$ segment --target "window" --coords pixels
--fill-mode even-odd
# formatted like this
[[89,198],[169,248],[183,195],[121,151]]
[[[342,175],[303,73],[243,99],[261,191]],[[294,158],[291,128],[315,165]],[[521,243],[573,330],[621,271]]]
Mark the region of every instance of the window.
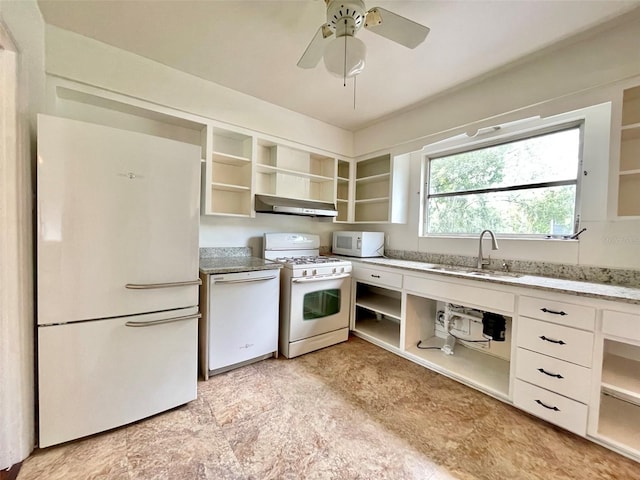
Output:
[[574,123],[503,138],[499,141],[464,147],[426,156],[424,166],[426,175],[423,231],[430,235],[454,235],[477,234],[488,228],[498,233],[516,236],[539,236],[570,235],[575,233],[578,224],[579,172],[581,161],[582,123]]

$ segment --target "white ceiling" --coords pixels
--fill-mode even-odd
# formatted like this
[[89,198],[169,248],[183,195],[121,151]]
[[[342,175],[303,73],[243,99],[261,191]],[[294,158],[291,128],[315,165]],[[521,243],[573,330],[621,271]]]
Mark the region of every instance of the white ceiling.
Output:
[[175,0],[83,0],[38,0],[45,22],[112,45],[286,108],[349,130],[356,130],[394,112],[404,109],[455,86],[626,13],[640,5],[640,0],[625,1],[609,0],[480,0],[366,1],[367,8],[379,6],[428,26],[431,30],[425,42],[413,51],[363,29],[357,35],[368,46],[366,69],[357,78],[355,105],[352,80],[344,88],[342,80],[326,72],[322,62],[313,70],[302,70],[295,65],[318,28],[325,20],[325,2],[320,0],[203,1]]

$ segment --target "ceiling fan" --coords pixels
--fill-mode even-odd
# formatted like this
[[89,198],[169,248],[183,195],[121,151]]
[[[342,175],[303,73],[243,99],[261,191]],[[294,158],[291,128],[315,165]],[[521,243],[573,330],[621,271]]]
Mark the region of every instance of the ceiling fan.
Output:
[[327,22],[319,28],[297,64],[299,67],[307,69],[315,68],[322,58],[329,72],[344,79],[357,76],[364,69],[366,52],[365,44],[354,35],[363,27],[383,37],[412,49],[416,47],[424,41],[430,29],[411,20],[379,7],[374,7],[367,11],[363,0],[325,0],[327,11]]

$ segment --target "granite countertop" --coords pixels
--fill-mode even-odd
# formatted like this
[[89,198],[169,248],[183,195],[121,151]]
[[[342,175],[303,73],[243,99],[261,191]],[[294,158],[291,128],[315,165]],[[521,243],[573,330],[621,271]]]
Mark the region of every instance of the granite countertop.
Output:
[[[486,275],[479,276],[473,273],[476,269],[428,263],[417,261],[386,258],[350,258],[348,259],[366,264],[397,268],[419,272],[466,279],[471,279],[482,282],[537,289],[573,295],[640,305],[640,288],[599,283],[538,276],[526,274],[494,272],[488,271]],[[451,270],[442,270],[450,267]]]
[[248,256],[224,256],[220,257],[211,257],[205,258],[201,257],[199,261],[199,269],[202,274],[213,274],[234,273],[252,271],[278,269],[282,268],[282,264],[259,258]]

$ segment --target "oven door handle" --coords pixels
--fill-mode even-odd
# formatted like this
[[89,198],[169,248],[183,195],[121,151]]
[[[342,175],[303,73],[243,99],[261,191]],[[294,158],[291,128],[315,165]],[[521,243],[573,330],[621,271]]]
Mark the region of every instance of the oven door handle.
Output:
[[301,278],[295,278],[291,281],[294,283],[306,283],[324,281],[334,280],[346,278],[350,277],[350,274],[346,273],[348,274],[335,275],[319,277]]

